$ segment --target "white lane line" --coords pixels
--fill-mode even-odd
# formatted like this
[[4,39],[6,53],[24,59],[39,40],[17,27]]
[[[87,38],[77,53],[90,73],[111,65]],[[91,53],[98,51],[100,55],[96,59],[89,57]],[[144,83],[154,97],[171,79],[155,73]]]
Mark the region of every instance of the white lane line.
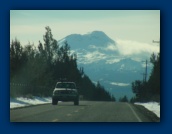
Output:
[[142,121],[133,109],[130,105],[131,104],[126,103],[130,108],[133,113],[139,122],[143,122]]
[[60,119],[56,119],[52,120],[52,122],[58,122],[59,120]]

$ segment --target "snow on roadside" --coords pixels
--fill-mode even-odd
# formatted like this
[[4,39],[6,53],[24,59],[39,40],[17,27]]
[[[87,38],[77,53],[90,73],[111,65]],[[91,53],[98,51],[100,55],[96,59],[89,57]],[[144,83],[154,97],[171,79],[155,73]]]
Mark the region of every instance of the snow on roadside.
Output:
[[23,107],[27,106],[34,105],[42,104],[51,103],[51,97],[43,98],[39,97],[35,97],[34,95],[33,99],[21,97],[14,98],[10,98],[10,109],[19,107]]
[[146,108],[154,113],[160,118],[160,107],[159,103],[155,102],[151,102],[145,103],[135,102],[137,103],[133,103],[135,104],[144,106]]

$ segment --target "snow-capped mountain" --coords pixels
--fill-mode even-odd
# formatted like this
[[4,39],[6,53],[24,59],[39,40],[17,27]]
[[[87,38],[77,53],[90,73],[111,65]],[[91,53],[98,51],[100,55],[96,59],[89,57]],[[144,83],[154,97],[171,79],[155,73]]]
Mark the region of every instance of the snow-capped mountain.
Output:
[[[118,99],[126,94],[130,99],[133,95],[131,87],[131,83],[135,80],[140,79],[140,81],[143,77],[144,76],[140,74],[143,73],[145,69],[144,63],[140,61],[137,61],[128,56],[121,55],[117,46],[116,42],[107,36],[104,32],[100,31],[94,31],[83,35],[79,34],[73,34],[69,35],[62,39],[58,41],[59,45],[63,45],[66,40],[68,44],[69,44],[71,48],[71,52],[73,52],[77,53],[77,58],[78,66],[80,67],[84,67],[84,70],[86,74],[90,77],[92,81],[96,83],[98,81],[111,93]],[[149,65],[148,70],[148,75],[150,72],[151,68]]]
[[109,57],[119,56],[119,54],[115,41],[114,41],[107,36],[104,32],[99,31],[95,31],[90,33],[82,35],[78,34],[73,34],[66,37],[59,41],[60,45],[61,44],[65,41],[67,41],[73,51],[77,53],[78,57],[78,63],[84,64],[88,64],[99,61],[105,59],[109,60]]

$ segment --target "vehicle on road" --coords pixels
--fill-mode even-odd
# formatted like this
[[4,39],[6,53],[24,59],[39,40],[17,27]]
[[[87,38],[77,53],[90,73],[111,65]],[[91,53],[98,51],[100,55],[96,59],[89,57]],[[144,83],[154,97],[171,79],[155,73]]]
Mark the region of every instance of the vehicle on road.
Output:
[[73,82],[57,82],[57,83],[53,92],[52,99],[52,105],[57,105],[58,103],[58,101],[73,101],[74,103],[74,105],[79,105],[79,96],[76,86],[77,85]]

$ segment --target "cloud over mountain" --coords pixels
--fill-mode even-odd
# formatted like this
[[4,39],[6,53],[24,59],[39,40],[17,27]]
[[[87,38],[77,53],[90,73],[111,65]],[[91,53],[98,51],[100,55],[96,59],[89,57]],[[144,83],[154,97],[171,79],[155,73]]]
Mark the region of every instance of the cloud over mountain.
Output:
[[153,45],[146,43],[139,42],[128,40],[124,40],[118,39],[116,40],[118,49],[121,55],[133,57],[133,59],[136,55],[139,58],[149,58],[150,55],[154,52],[154,53],[158,53],[160,51],[159,49],[159,45]]

